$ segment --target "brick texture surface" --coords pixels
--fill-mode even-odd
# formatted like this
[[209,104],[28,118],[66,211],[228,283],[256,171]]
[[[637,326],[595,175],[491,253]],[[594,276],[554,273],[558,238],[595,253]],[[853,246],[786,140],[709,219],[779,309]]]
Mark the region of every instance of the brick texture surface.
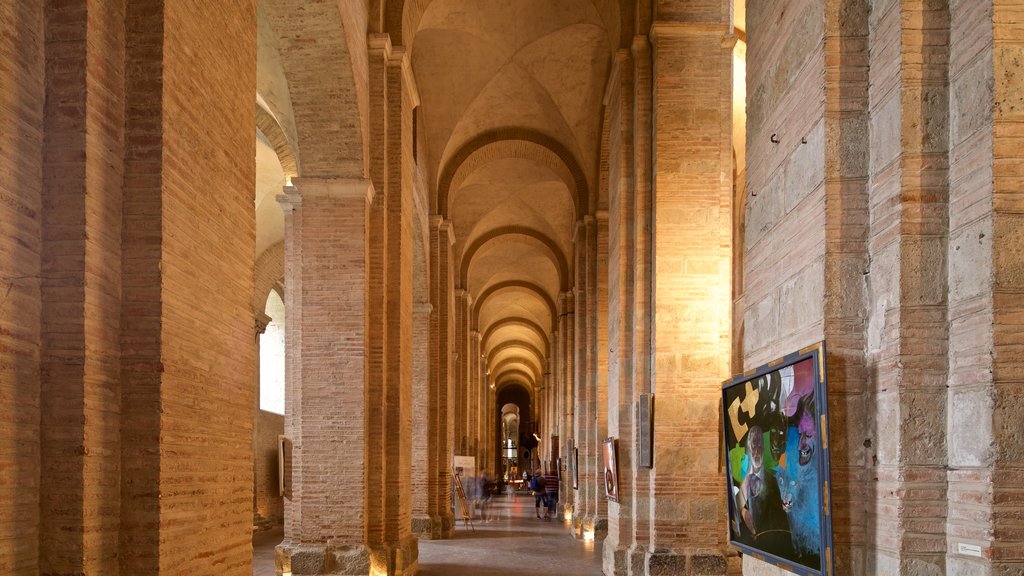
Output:
[[[653,387],[657,404],[653,435],[655,467],[650,473],[652,509],[650,546],[671,557],[667,563],[684,562],[696,553],[723,553],[720,520],[723,516],[718,465],[718,408],[721,383],[729,374],[731,283],[730,279],[732,199],[731,174],[731,47],[724,44],[727,27],[655,22],[652,32],[654,66],[653,91],[653,152],[658,164],[653,179],[652,311],[653,315]],[[652,572],[661,559],[649,558]]]
[[111,400],[120,394],[119,370],[120,232],[124,112],[124,12],[120,3],[90,3],[85,1],[46,5],[47,95],[44,160],[42,327],[41,389],[43,398],[41,423],[42,457],[40,570],[49,574],[78,574],[84,571],[116,571],[119,512],[119,405]]
[[42,3],[29,0],[16,0],[0,5],[0,84],[0,185],[0,352],[0,469],[5,470],[0,476],[0,527],[0,572],[9,574],[37,572],[40,512],[40,441],[38,425],[40,414],[39,376],[41,307],[40,302],[40,277],[42,205],[42,173],[44,96],[44,16]]
[[246,574],[251,571],[253,374],[255,363],[252,307],[255,225],[252,207],[254,186],[252,89],[256,69],[238,63],[255,61],[255,11],[252,3],[150,2],[128,6],[127,144],[125,187],[123,335],[122,511],[121,570],[128,573],[189,572],[200,574]]

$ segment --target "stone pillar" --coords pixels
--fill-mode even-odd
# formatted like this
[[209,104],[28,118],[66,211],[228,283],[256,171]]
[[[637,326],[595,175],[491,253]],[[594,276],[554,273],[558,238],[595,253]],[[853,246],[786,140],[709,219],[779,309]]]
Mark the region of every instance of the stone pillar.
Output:
[[616,55],[606,94],[606,122],[609,127],[609,135],[606,143],[609,169],[609,212],[607,222],[607,311],[602,317],[607,319],[608,346],[601,346],[610,350],[607,373],[607,415],[608,435],[620,438],[619,455],[619,502],[608,504],[608,533],[603,546],[603,566],[606,573],[621,576],[628,574],[628,552],[633,541],[634,511],[637,507],[634,499],[636,462],[634,448],[637,444],[634,421],[636,395],[631,367],[634,363],[633,345],[635,314],[633,298],[635,269],[632,253],[635,248],[635,214],[630,203],[634,197],[632,171],[632,64],[628,50],[620,50]]
[[949,276],[948,512],[946,566],[948,574],[1002,575],[1024,571],[1024,525],[1019,514],[1024,460],[1019,424],[1024,418],[1019,383],[1024,380],[1020,340],[1024,319],[1024,224],[1019,173],[1022,127],[1022,33],[1018,6],[992,0],[950,3],[952,49],[950,56]]
[[575,502],[574,517],[578,516],[578,529],[580,533],[593,529],[589,522],[593,514],[592,503],[592,485],[597,481],[591,478],[595,475],[596,450],[593,444],[594,435],[589,411],[588,396],[589,392],[587,372],[589,366],[587,340],[588,303],[587,290],[588,286],[586,236],[586,227],[584,219],[576,222],[574,237],[575,279],[575,288],[574,301],[575,307],[573,339],[571,343],[574,360],[572,377],[573,381],[574,435],[578,449],[580,473]]
[[654,107],[653,144],[659,170],[654,174],[653,221],[653,266],[657,273],[651,305],[654,315],[654,392],[657,402],[653,439],[654,468],[650,475],[653,517],[646,563],[648,573],[724,574],[726,569],[722,520],[726,516],[720,469],[719,408],[722,381],[729,376],[731,287],[730,278],[732,201],[731,138],[732,32],[727,11],[719,11],[720,20],[698,22],[676,21],[690,13],[675,14],[666,6],[663,14],[660,8],[650,34],[654,47]]
[[946,467],[946,387],[947,340],[946,265],[948,206],[947,171],[948,97],[947,78],[949,23],[948,6],[908,0],[872,10],[870,34],[874,45],[885,45],[898,38],[899,51],[871,50],[869,93],[872,142],[870,161],[870,235],[868,244],[871,266],[868,298],[876,303],[868,312],[868,364],[872,367],[870,396],[876,431],[875,498],[868,519],[874,538],[873,553],[868,559],[866,573],[945,573]]
[[[578,453],[579,436],[576,428],[575,413],[575,399],[574,384],[575,372],[573,364],[574,356],[574,333],[575,329],[574,296],[572,291],[559,293],[558,304],[559,317],[558,322],[558,360],[559,402],[563,409],[559,416],[562,420],[564,433],[573,437],[573,445]],[[574,490],[570,477],[566,483],[565,498],[560,497],[565,507],[572,510],[572,515],[574,534],[578,537],[582,537],[582,512],[578,506],[578,488]],[[578,465],[583,466],[581,461]]]
[[452,286],[451,251],[454,240],[452,224],[440,216],[430,216],[430,298],[435,312],[431,315],[430,352],[430,369],[431,403],[429,407],[430,426],[431,482],[428,486],[430,507],[430,538],[448,538],[453,535],[454,523],[451,508],[451,457],[453,453],[453,436],[450,430],[452,423]]
[[367,459],[368,455],[366,390],[369,384],[365,374],[368,335],[368,222],[375,189],[368,180],[299,179],[279,197],[285,212],[286,395],[285,435],[291,442],[291,498],[285,500],[285,539],[277,549],[278,573],[319,574],[341,570],[351,575],[370,571],[366,508],[380,505],[368,499]]
[[[591,383],[592,397],[590,402],[595,431],[595,447],[603,447],[602,440],[610,436],[608,425],[608,368],[609,364],[608,289],[608,212],[602,209],[588,224],[588,248],[590,256],[591,286]],[[596,504],[594,525],[597,535],[606,536],[608,527],[608,509],[611,504],[605,496],[600,471],[603,467],[602,457],[596,460],[595,491]],[[616,437],[619,444],[618,455],[622,455],[630,450],[628,439]],[[623,465],[621,457],[617,465],[621,469]]]
[[[631,380],[635,395],[653,392],[652,372],[653,288],[652,230],[653,210],[653,171],[651,134],[653,129],[653,66],[650,40],[646,34],[634,36],[631,48],[633,83],[628,89],[632,100],[632,125],[629,130],[633,148],[631,167],[633,172],[633,194],[625,200],[626,210],[633,214],[628,219],[627,256],[632,263],[634,289],[630,299],[633,311],[632,356],[634,363],[627,377]],[[633,541],[627,554],[630,574],[644,574],[653,526],[651,469],[636,467],[633,486],[634,502]],[[651,25],[642,14],[640,24]]]

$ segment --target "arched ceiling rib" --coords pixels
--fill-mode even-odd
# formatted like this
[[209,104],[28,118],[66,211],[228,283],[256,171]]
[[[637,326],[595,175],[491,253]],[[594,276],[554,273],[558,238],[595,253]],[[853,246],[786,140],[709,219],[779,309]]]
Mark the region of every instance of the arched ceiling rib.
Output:
[[505,281],[493,285],[484,290],[477,299],[474,309],[473,325],[478,326],[480,325],[479,319],[481,310],[486,304],[489,298],[493,295],[502,291],[515,290],[534,296],[543,302],[546,306],[549,313],[548,320],[548,324],[553,327],[554,322],[557,317],[557,312],[553,299],[537,285],[528,282],[516,281]]
[[303,176],[338,177],[363,177],[366,173],[366,164],[368,93],[365,79],[368,68],[366,45],[367,15],[363,2],[306,2],[302,0],[262,0],[261,4],[267,20],[276,37],[280,58],[288,85],[302,160],[300,168]]
[[491,373],[500,374],[511,368],[517,368],[524,369],[533,375],[534,381],[540,381],[543,371],[539,365],[532,363],[528,357],[514,356],[495,361],[494,365],[489,368]]
[[437,213],[447,216],[451,210],[452,192],[459,190],[467,178],[495,160],[514,158],[528,160],[548,170],[564,184],[571,194],[577,219],[581,218],[589,212],[590,197],[588,181],[576,157],[557,140],[536,129],[517,127],[504,127],[483,132],[464,144],[445,164],[438,181],[438,194],[435,209]]
[[548,343],[547,336],[542,328],[536,323],[529,319],[518,317],[506,317],[490,325],[484,330],[481,345],[486,348],[492,339],[499,330],[511,331],[511,333],[521,338],[524,332],[532,334],[540,341],[544,343],[541,349],[548,355]]
[[490,230],[476,238],[472,245],[466,248],[462,258],[462,267],[460,273],[460,285],[467,286],[469,267],[478,251],[490,242],[499,242],[505,239],[501,237],[515,235],[524,236],[536,240],[548,257],[557,264],[560,291],[566,291],[568,287],[568,267],[565,256],[558,245],[548,236],[538,231],[523,226],[505,226]]

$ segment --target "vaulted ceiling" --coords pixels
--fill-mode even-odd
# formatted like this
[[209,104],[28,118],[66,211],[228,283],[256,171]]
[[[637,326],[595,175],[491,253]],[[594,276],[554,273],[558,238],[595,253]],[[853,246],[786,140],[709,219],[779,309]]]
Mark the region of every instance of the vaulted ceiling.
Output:
[[572,289],[575,222],[595,209],[601,131],[602,101],[614,53],[622,41],[619,0],[386,0],[309,6],[293,0],[259,1],[257,115],[266,121],[257,138],[257,255],[283,239],[283,221],[273,199],[288,176],[310,173],[329,173],[334,165],[357,171],[364,130],[344,113],[365,108],[363,90],[346,90],[344,82],[366,64],[357,47],[374,25],[367,11],[402,12],[401,34],[392,34],[392,44],[407,44],[420,98],[417,121],[420,134],[418,160],[428,182],[431,211],[449,218],[455,234],[453,274],[456,285],[473,295],[475,327],[481,334],[492,385],[517,381],[533,388],[540,385],[549,351],[547,337],[555,327],[559,293]]
[[475,297],[474,312],[492,385],[525,381],[532,388],[542,383],[548,349],[547,335],[556,327],[558,294],[572,287],[574,223],[588,209],[590,191],[596,183],[601,131],[601,106],[614,48],[618,47],[619,17],[615,3],[586,0],[434,0],[425,6],[411,41],[412,62],[421,100],[420,112],[429,174],[438,185],[436,210],[451,220],[455,233],[456,283]]

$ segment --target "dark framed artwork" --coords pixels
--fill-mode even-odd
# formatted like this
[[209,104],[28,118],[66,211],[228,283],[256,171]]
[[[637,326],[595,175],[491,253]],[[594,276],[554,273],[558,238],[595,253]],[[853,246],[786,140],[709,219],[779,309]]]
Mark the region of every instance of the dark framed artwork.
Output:
[[831,546],[832,538],[829,481],[828,429],[825,366],[825,342],[820,342],[736,377],[723,384],[723,436],[725,444],[726,478],[729,512],[730,543],[745,553],[802,575],[829,575],[833,573]]
[[617,458],[617,442],[614,437],[610,437],[603,440],[604,483],[606,496],[608,500],[618,502],[619,485],[618,481]]
[[573,449],[573,490],[578,489],[579,483],[579,463],[578,448],[574,446]]
[[645,468],[653,468],[653,394],[645,393],[641,393],[639,397],[637,405],[637,427],[638,431],[637,438],[637,466]]

